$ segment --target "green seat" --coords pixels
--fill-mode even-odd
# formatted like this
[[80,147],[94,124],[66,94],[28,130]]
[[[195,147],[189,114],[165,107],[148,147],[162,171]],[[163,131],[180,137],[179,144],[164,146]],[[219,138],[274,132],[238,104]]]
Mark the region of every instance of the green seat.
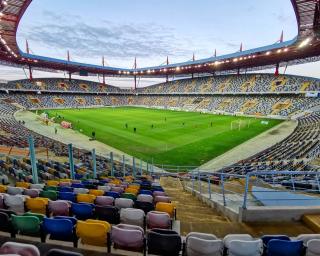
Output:
[[128,193],[123,193],[121,196],[121,198],[125,198],[129,199],[136,200],[137,198],[134,194]]
[[49,199],[53,201],[56,201],[58,196],[58,195],[56,191],[49,190],[47,191],[43,191],[40,193],[40,197],[48,198]]
[[42,214],[36,213],[28,212],[22,215],[25,216],[30,216],[38,218],[41,223],[43,220],[46,216]]
[[15,233],[21,234],[24,235],[40,235],[40,223],[41,223],[38,217],[32,216],[22,216],[12,215],[12,223]]
[[45,186],[44,189],[46,191],[58,191],[58,187],[54,186]]

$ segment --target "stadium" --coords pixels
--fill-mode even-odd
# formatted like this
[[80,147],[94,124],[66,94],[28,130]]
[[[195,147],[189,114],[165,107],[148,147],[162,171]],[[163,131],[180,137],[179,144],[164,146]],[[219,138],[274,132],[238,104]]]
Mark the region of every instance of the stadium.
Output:
[[[169,57],[163,64],[138,67],[137,57],[132,68],[123,68],[109,65],[102,56],[102,66],[73,60],[69,51],[66,59],[34,54],[29,40],[24,51],[19,43],[18,32],[28,12],[39,0],[0,0],[0,69],[10,68],[23,71],[26,78],[8,79],[0,77],[0,255],[41,256],[121,255],[248,256],[320,256],[320,79],[302,74],[286,74],[287,68],[306,65],[318,65],[320,58],[320,0],[287,0],[294,13],[298,34],[291,40],[285,42],[283,32],[277,43],[245,50],[242,44],[237,52],[196,59],[195,53],[190,61],[169,62]],[[131,86],[123,87],[116,85],[116,81],[127,81]],[[148,79],[157,82],[141,87],[140,82]],[[38,72],[45,72],[49,76],[37,77]],[[52,47],[52,51],[59,56],[60,49]],[[155,40],[160,46],[162,42],[160,34]],[[63,38],[49,38],[54,41],[63,41]],[[239,12],[237,18],[244,19]]]

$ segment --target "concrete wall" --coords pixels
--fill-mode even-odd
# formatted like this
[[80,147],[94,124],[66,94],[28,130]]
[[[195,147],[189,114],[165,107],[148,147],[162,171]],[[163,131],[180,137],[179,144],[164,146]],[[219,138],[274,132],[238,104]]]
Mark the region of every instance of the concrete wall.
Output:
[[242,222],[281,222],[296,221],[300,221],[305,214],[320,214],[320,207],[292,207],[294,206],[288,207],[277,207],[253,206],[246,209],[239,208],[239,221]]

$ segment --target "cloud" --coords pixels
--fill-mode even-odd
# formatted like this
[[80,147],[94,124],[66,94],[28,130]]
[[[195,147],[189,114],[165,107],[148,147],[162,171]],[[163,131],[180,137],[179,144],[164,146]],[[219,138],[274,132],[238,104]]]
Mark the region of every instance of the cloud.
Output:
[[173,28],[167,28],[153,23],[133,24],[117,24],[107,20],[102,21],[100,25],[93,25],[86,23],[79,17],[68,17],[47,11],[45,11],[46,20],[46,24],[35,24],[25,30],[20,36],[27,38],[32,42],[47,48],[61,49],[65,50],[70,49],[72,52],[72,56],[79,57],[95,58],[105,55],[111,58],[123,58],[132,57],[151,58],[157,56],[166,56],[173,52],[178,56],[183,56],[191,53],[186,45],[184,45],[183,41],[176,38]]

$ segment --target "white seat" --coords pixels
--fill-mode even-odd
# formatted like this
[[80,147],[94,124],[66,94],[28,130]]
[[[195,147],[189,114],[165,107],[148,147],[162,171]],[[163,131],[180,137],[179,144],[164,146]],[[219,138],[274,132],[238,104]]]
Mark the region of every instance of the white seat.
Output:
[[319,256],[320,254],[320,239],[312,239],[308,241],[307,244],[306,256]]
[[123,224],[135,225],[143,228],[144,226],[144,222],[145,214],[143,210],[131,208],[125,208],[120,210],[120,222]]
[[209,234],[200,233],[194,232],[192,232],[187,235],[186,240],[186,248],[187,256],[219,256],[223,255],[223,244],[222,240],[219,240],[216,236]]
[[45,184],[30,184],[30,189],[38,189],[43,190],[43,189],[45,186]]
[[234,240],[247,241],[252,241],[253,239],[251,235],[247,234],[231,234],[226,236],[225,236],[223,240],[224,246],[224,247],[229,248],[230,242]]
[[309,241],[315,239],[320,239],[320,234],[303,234],[299,235],[296,239],[297,240],[303,241],[304,246],[306,247],[308,242]]
[[16,187],[8,186],[7,189],[7,193],[10,195],[22,195],[24,191],[24,188]]
[[107,192],[111,190],[111,187],[109,186],[98,186],[97,190],[98,189],[99,190],[103,190],[101,191]]
[[154,203],[153,202],[153,196],[144,194],[139,194],[137,197],[137,201],[144,202]]
[[261,239],[257,240],[248,241],[240,240],[234,240],[230,241],[228,251],[228,256],[258,256],[262,255],[263,251],[263,243]]
[[116,199],[115,200],[115,205],[118,209],[127,208],[133,208],[134,202],[132,199],[122,198],[118,198]]
[[88,194],[89,193],[89,189],[83,188],[74,188],[74,193],[77,194]]
[[25,212],[24,205],[25,199],[26,201],[27,196],[19,195],[7,195],[7,193],[4,197],[4,202],[8,209],[17,213],[19,213],[21,214]]

